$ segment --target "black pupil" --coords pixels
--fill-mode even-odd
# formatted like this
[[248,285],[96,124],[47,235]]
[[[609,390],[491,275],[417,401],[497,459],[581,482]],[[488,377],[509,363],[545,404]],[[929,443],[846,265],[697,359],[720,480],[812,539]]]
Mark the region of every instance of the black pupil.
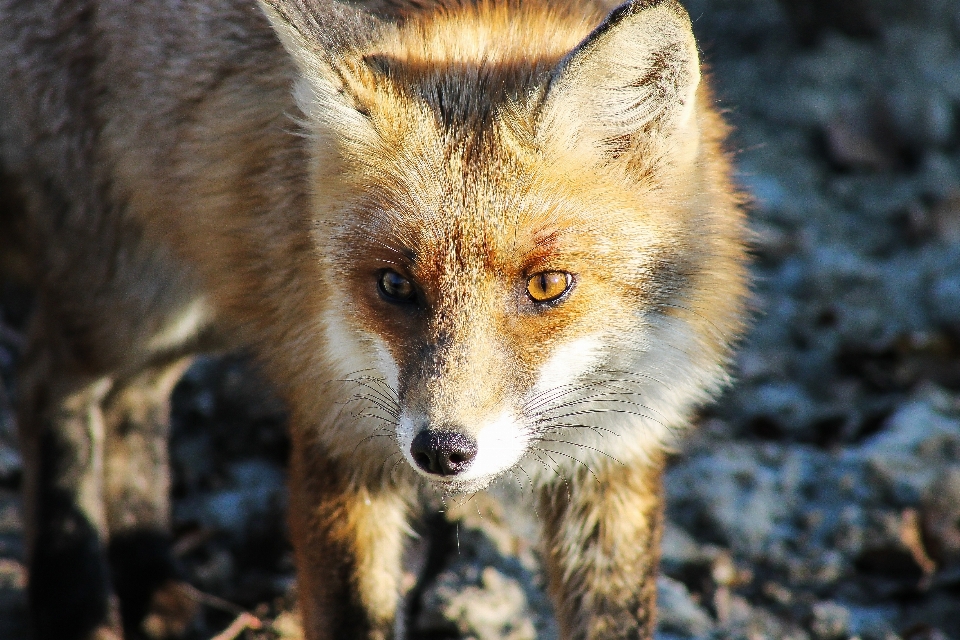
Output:
[[407,299],[411,297],[412,292],[412,288],[408,280],[396,273],[387,271],[381,278],[381,286],[385,294],[391,297],[399,299]]
[[547,274],[540,274],[540,286],[541,290],[544,294],[548,293],[548,281]]

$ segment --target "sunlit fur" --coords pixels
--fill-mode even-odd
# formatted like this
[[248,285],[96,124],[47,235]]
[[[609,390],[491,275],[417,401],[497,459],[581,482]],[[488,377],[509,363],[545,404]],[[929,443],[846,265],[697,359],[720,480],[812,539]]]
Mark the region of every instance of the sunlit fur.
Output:
[[[474,492],[498,476],[512,476],[540,506],[549,585],[563,638],[649,637],[653,628],[663,453],[694,411],[727,382],[725,366],[741,328],[746,286],[743,217],[723,143],[726,131],[702,76],[688,16],[676,0],[638,0],[610,12],[609,2],[574,0],[259,0],[260,12],[249,0],[0,0],[0,189],[13,183],[26,215],[2,222],[27,238],[0,261],[26,271],[40,294],[19,387],[32,553],[45,525],[37,487],[55,481],[67,508],[89,527],[96,567],[108,566],[103,545],[135,480],[102,482],[103,466],[168,476],[160,462],[142,467],[102,430],[111,397],[143,397],[149,409],[114,414],[132,432],[150,415],[156,434],[171,376],[141,372],[180,364],[183,355],[213,346],[251,350],[288,407],[291,427],[290,518],[307,638],[390,638],[395,626],[406,521],[418,488]],[[420,429],[460,430],[480,443],[474,467],[436,483],[412,464],[410,444]],[[570,273],[572,286],[559,299],[539,305],[526,291],[531,275],[548,271]],[[116,600],[107,581],[94,593],[79,574],[72,586],[107,612],[91,624],[116,632]],[[376,283],[387,268],[414,283],[418,294],[408,302],[386,299]],[[44,433],[64,438],[54,480],[39,457]],[[149,508],[127,528],[166,522],[168,508],[153,490]],[[51,599],[34,608],[67,627],[75,619]],[[30,577],[33,585],[64,577],[54,572]],[[126,392],[150,384],[151,394]]]

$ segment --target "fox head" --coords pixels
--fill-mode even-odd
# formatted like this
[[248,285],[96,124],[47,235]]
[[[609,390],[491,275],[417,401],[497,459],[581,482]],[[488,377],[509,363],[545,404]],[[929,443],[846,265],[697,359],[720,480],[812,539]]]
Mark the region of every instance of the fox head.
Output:
[[263,0],[261,4],[300,73],[295,92],[310,150],[313,236],[323,276],[322,328],[330,377],[355,381],[367,406],[364,419],[342,420],[326,437],[349,454],[366,436],[398,448],[412,469],[452,490],[474,490],[514,467],[535,480],[569,470],[644,458],[722,384],[731,340],[737,335],[745,288],[741,213],[720,143],[724,130],[701,83],[698,55],[688,16],[676,0],[635,0],[605,16],[589,3],[500,0],[427,4],[407,10],[393,2],[386,18],[297,1]]

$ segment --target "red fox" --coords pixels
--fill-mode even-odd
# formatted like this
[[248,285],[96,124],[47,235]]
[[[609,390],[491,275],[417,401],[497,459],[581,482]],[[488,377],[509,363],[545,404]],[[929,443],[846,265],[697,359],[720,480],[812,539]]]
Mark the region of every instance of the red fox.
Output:
[[402,638],[398,590],[408,517],[423,485],[451,494],[476,491],[504,474],[528,483],[540,517],[548,584],[563,638],[649,638],[653,635],[664,451],[695,409],[726,383],[731,348],[742,328],[747,287],[743,208],[723,146],[726,129],[704,82],[688,16],[677,0],[635,0],[616,8],[585,0],[258,0],[0,0],[0,139],[6,198],[21,203],[8,217],[38,296],[19,379],[19,422],[26,461],[31,614],[36,640],[134,637],[157,594],[177,578],[170,559],[166,439],[169,392],[193,352],[242,346],[253,351],[290,410],[290,517],[304,630],[307,639]]

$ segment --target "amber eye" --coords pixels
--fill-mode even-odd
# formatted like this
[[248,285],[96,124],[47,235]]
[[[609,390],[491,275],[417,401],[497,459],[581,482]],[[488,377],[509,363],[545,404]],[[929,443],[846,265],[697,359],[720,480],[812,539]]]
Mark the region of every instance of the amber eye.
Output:
[[409,302],[414,300],[416,296],[416,291],[410,280],[391,270],[386,270],[381,273],[378,282],[378,286],[381,293],[389,300],[393,302]]
[[557,271],[548,271],[535,274],[528,279],[527,284],[527,291],[532,300],[539,303],[548,302],[555,300],[559,298],[570,289],[572,282],[572,277],[569,273]]

